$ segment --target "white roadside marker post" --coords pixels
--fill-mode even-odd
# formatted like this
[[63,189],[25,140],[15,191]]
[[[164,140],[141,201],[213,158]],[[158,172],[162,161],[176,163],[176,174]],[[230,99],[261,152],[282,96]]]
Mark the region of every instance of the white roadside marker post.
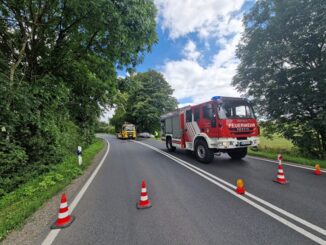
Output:
[[77,150],[78,164],[81,165],[82,163],[82,148],[83,147],[79,146],[78,145]]

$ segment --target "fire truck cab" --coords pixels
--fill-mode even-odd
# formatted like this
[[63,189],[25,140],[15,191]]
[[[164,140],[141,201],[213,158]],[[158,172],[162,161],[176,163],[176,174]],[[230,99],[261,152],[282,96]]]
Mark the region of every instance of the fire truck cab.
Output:
[[177,148],[190,150],[194,152],[197,160],[204,163],[210,163],[214,158],[214,154],[219,152],[226,153],[233,159],[240,159],[246,156],[248,147],[259,145],[259,137],[260,131],[252,107],[246,99],[241,98],[214,96],[211,100],[197,105],[187,106],[161,116],[161,138],[166,144],[168,150],[173,152]]

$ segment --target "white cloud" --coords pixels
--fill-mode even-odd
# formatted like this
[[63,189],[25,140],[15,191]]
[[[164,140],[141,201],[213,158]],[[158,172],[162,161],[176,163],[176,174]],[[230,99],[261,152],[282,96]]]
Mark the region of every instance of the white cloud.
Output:
[[109,122],[109,121],[113,116],[115,113],[115,108],[109,108],[111,109],[104,110],[102,113],[101,118],[100,116],[100,121],[105,122]]
[[240,40],[241,35],[239,34],[237,34],[231,39],[225,42],[222,49],[214,56],[213,60],[214,66],[218,66],[216,67],[223,66],[228,66],[229,64],[233,65],[236,61],[237,63],[237,58],[235,57],[235,53],[236,47],[238,43]]
[[155,3],[159,11],[158,15],[162,22],[162,27],[169,30],[170,37],[174,39],[194,32],[198,33],[203,39],[213,35],[223,36],[231,30],[235,31],[239,26],[238,20],[232,18],[233,13],[240,10],[245,1],[246,0],[184,0],[180,1],[170,0],[155,0]]
[[179,99],[187,97],[192,97],[195,104],[209,100],[213,96],[217,95],[224,96],[239,96],[238,92],[230,85],[231,80],[235,73],[238,61],[234,56],[234,54],[239,37],[237,34],[228,44],[215,55],[212,62],[206,67],[202,66],[197,60],[191,59],[193,57],[186,55],[182,60],[167,61],[162,68],[162,72],[167,80],[175,91],[174,95]]
[[196,44],[191,40],[189,40],[185,47],[183,51],[183,53],[187,58],[187,59],[196,61],[200,56],[200,52],[197,51]]
[[235,56],[235,51],[243,30],[242,20],[242,14],[235,15],[243,6],[245,0],[187,0],[183,1],[165,0],[154,0],[158,9],[158,16],[163,29],[168,31],[170,38],[175,39],[183,37],[187,37],[188,34],[197,35],[204,44],[205,49],[214,54],[213,46],[208,43],[214,41],[219,48],[216,53],[206,66],[201,65],[198,59],[203,60],[205,58],[193,40],[189,40],[181,53],[185,56],[179,60],[167,60],[161,70],[167,80],[175,90],[174,95],[179,99],[189,97],[193,97],[193,103],[197,103],[205,101],[216,95],[227,96],[239,96],[239,93],[230,85],[232,78],[235,74],[237,65],[239,61]]
[[190,105],[194,105],[194,103],[180,103],[182,104],[178,104],[178,108],[182,108]]

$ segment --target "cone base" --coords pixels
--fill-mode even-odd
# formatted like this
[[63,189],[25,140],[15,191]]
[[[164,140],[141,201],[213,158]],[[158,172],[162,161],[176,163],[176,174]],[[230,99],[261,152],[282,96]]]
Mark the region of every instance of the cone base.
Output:
[[137,208],[138,209],[144,209],[152,207],[151,202],[149,202],[149,203],[145,205],[140,205],[138,202],[136,206]]
[[243,195],[245,194],[245,189],[243,188],[237,188],[236,191],[238,194]]
[[273,181],[280,184],[288,184],[289,182],[285,180],[286,181],[282,181],[282,182],[276,179],[273,180]]
[[63,225],[59,225],[55,224],[58,222],[56,220],[55,223],[49,228],[54,229],[60,229],[68,227],[72,224],[75,219],[75,217],[73,216],[69,216],[71,217],[70,221]]
[[322,173],[320,172],[314,172],[314,175],[322,175]]

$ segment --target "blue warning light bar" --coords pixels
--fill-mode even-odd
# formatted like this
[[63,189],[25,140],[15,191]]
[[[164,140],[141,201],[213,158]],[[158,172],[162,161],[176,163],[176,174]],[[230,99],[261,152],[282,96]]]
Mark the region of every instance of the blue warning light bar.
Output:
[[214,96],[210,99],[214,101],[219,101],[221,98],[221,96]]

